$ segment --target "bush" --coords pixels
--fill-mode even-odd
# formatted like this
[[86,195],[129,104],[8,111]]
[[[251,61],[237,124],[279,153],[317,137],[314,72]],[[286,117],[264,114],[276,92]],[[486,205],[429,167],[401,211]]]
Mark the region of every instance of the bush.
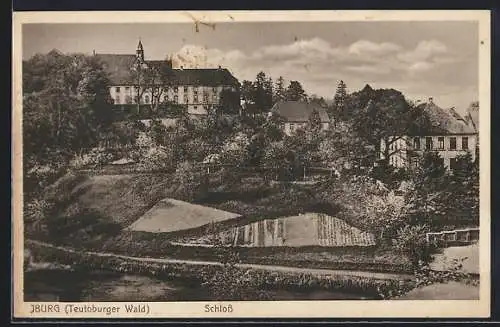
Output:
[[164,146],[155,146],[151,147],[142,153],[142,155],[139,159],[139,169],[146,171],[150,171],[169,170],[174,167],[174,162],[172,152]]
[[394,243],[395,248],[402,252],[403,254],[407,255],[413,266],[416,269],[423,264],[429,263],[434,249],[427,241],[425,235],[429,230],[427,225],[408,225],[399,229]]
[[174,177],[175,182],[178,186],[177,191],[177,195],[185,200],[189,201],[193,201],[200,198],[205,197],[208,192],[208,177],[203,169],[203,168],[195,166],[189,162],[185,161],[185,162],[180,163],[177,167]]

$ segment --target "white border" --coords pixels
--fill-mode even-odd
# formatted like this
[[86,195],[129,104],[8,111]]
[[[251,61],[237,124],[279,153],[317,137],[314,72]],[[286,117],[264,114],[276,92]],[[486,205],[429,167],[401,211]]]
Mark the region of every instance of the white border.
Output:
[[[39,317],[88,318],[92,317],[113,318],[136,317],[151,318],[170,317],[174,318],[257,317],[446,317],[488,317],[490,313],[490,127],[490,12],[486,10],[464,10],[386,11],[368,10],[366,11],[201,11],[181,12],[17,12],[13,13],[13,112],[12,119],[13,173],[12,177],[13,195],[12,203],[13,223],[13,245],[12,257],[14,266],[13,275],[14,317]],[[230,302],[234,310],[232,313],[204,313],[204,305],[209,302],[155,302],[147,303],[150,311],[149,315],[141,314],[97,315],[87,314],[67,316],[64,312],[56,313],[29,314],[30,303],[23,302],[23,270],[22,169],[22,135],[21,131],[22,111],[22,77],[21,73],[22,59],[22,24],[31,23],[159,23],[192,22],[197,20],[207,22],[255,22],[356,21],[462,21],[467,20],[479,22],[479,57],[480,147],[481,162],[480,171],[481,196],[480,203],[480,300],[474,301],[463,300],[455,301],[432,300],[424,301],[302,301]],[[121,306],[123,311],[124,303],[107,303]],[[97,301],[96,305],[105,305]]]

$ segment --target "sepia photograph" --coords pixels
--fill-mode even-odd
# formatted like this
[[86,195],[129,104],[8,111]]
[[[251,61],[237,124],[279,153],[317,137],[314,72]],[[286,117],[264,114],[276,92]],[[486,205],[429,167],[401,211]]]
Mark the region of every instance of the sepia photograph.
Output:
[[25,316],[162,316],[162,309],[187,316],[251,316],[254,304],[256,314],[283,303],[280,315],[294,316],[293,305],[300,305],[300,316],[335,315],[333,305],[361,316],[361,308],[391,301],[389,306],[366,315],[390,314],[391,306],[401,315],[426,315],[410,303],[426,304],[438,316],[442,300],[444,315],[489,315],[489,55],[489,11],[450,14],[398,13],[369,12],[371,19],[352,13],[263,14],[256,11],[247,13],[229,12],[157,13],[150,16],[131,13],[44,14],[24,13],[15,18],[13,140],[14,144],[14,250],[16,258],[14,296]]

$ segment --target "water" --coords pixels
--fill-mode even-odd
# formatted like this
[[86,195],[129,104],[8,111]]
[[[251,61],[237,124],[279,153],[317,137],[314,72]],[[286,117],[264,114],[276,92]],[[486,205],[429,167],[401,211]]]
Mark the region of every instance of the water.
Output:
[[[167,281],[145,276],[104,272],[79,272],[63,270],[37,270],[24,273],[25,283],[25,301],[65,301],[69,302],[88,301],[111,301],[115,302],[122,301],[163,301],[208,301],[212,300],[208,291],[200,286],[190,281],[180,280],[173,280]],[[272,300],[346,300],[350,299],[355,300],[369,299],[366,297],[348,293],[320,290],[301,291],[275,290],[269,292]]]

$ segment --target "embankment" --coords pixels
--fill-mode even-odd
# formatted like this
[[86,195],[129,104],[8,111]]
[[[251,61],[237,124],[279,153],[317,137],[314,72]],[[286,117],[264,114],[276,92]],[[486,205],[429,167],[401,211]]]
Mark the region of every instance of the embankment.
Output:
[[[388,274],[368,272],[313,269],[249,264],[237,264],[233,267],[247,272],[249,278],[255,279],[263,289],[312,289],[335,290],[364,294],[376,298],[385,298],[401,290],[406,291],[413,288],[414,283],[410,276],[398,274]],[[132,257],[108,253],[77,251],[40,242],[26,240],[26,246],[36,261],[53,262],[72,266],[78,269],[99,270],[148,275],[164,279],[189,279],[195,282],[202,283],[227,267],[218,262]]]

